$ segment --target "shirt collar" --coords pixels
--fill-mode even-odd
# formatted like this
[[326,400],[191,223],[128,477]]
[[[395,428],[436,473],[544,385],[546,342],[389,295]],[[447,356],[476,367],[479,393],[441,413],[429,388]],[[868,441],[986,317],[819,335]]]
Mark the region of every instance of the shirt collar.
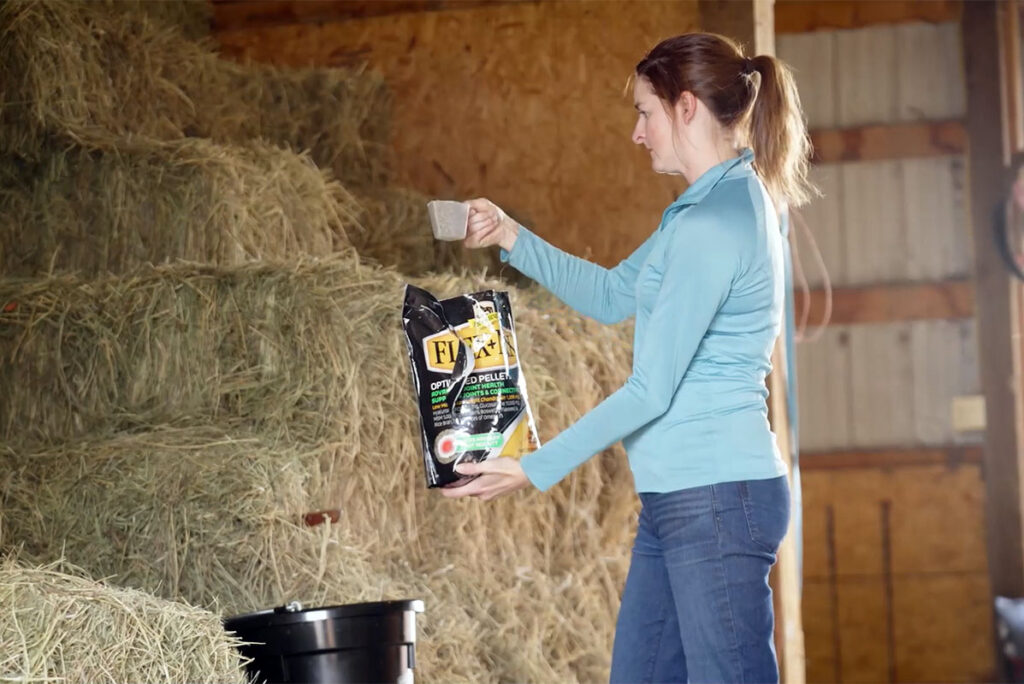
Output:
[[737,157],[729,159],[710,168],[705,172],[678,197],[664,212],[661,225],[663,226],[679,211],[685,207],[699,203],[723,178],[738,177],[753,173],[752,166],[754,158],[753,151],[749,148],[743,148]]

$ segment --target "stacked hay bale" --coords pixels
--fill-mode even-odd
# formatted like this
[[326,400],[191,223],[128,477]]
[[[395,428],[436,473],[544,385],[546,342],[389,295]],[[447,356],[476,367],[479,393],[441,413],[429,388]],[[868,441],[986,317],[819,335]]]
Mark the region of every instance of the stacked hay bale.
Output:
[[[416,659],[427,680],[591,680],[605,678],[614,613],[624,575],[634,500],[622,454],[594,459],[564,487],[490,502],[449,501],[424,487],[416,420],[398,317],[402,289],[408,276],[465,261],[431,240],[422,196],[382,186],[377,80],[364,74],[310,71],[297,74],[221,63],[207,50],[141,16],[111,13],[111,4],[8,4],[0,6],[0,49],[16,57],[0,64],[8,83],[0,113],[0,151],[9,157],[0,181],[6,199],[0,225],[0,263],[26,277],[0,279],[0,545],[20,547],[25,560],[41,564],[63,555],[96,577],[232,614],[297,600],[318,604],[413,597],[427,601]],[[628,329],[603,327],[572,314],[548,296],[474,275],[438,274],[412,279],[442,296],[494,286],[511,290],[532,405],[547,439],[621,383],[628,372]],[[325,508],[337,519],[310,528],[302,514]],[[293,151],[308,148],[315,162],[332,168],[344,184]],[[143,266],[185,257],[204,262]],[[311,93],[335,102],[303,101]],[[334,126],[334,111],[349,112]]]
[[[621,459],[593,462],[557,491],[489,502],[450,502],[425,489],[411,394],[396,311],[404,281],[397,273],[360,264],[353,254],[330,260],[231,267],[168,266],[101,280],[66,276],[0,284],[0,351],[6,359],[0,382],[12,392],[2,399],[2,439],[12,447],[0,459],[0,469],[8,474],[2,499],[4,539],[36,540],[23,551],[38,561],[62,552],[95,574],[230,612],[301,600],[340,602],[389,597],[397,586],[437,598],[424,618],[424,661],[446,666],[432,674],[444,678],[456,674],[447,667],[485,663],[472,679],[600,678],[606,664],[590,645],[607,642],[625,566],[629,517],[634,503]],[[613,388],[628,372],[623,329],[608,328],[570,315],[546,297],[512,290],[532,401],[546,439]],[[333,561],[323,555],[323,538],[297,524],[305,511],[338,509],[340,532],[364,545],[387,577],[409,577],[402,585],[365,584],[348,555],[361,544],[332,541]],[[497,283],[438,275],[416,283],[438,292],[472,291]],[[442,619],[446,630],[481,635],[458,645],[460,657],[449,662],[437,654],[454,647],[433,620]],[[573,363],[565,363],[565,349],[574,348]]]
[[[265,66],[238,65],[219,58],[209,44],[186,39],[179,28],[155,22],[147,13],[123,11],[140,3],[112,0],[101,5],[64,0],[0,4],[0,55],[0,83],[0,151],[19,176],[29,175],[20,167],[40,162],[45,170],[58,165],[68,146],[102,160],[104,169],[119,164],[122,174],[135,169],[121,156],[128,140],[180,141],[191,138],[209,139],[202,152],[189,148],[194,163],[235,164],[242,171],[253,157],[267,156],[267,144],[248,149],[256,139],[291,151],[307,151],[323,176],[319,184],[341,183],[351,192],[335,210],[344,220],[336,232],[347,233],[348,241],[382,264],[437,271],[458,267],[501,269],[493,253],[467,252],[432,240],[424,206],[427,198],[408,191],[380,189],[388,183],[389,92],[381,76],[364,70],[314,69],[283,70]],[[103,182],[92,169],[78,165],[64,171],[82,186]],[[45,184],[33,190],[43,203],[62,195],[66,188]],[[212,255],[170,252],[163,257],[208,260]],[[180,153],[173,145],[164,147],[170,165]],[[304,253],[321,254],[319,244],[299,246]],[[145,201],[129,193],[124,198],[129,204]],[[62,233],[74,234],[76,226],[61,226]],[[160,148],[133,141],[153,153]],[[353,195],[361,208],[352,211]],[[290,205],[304,199],[299,193]]]
[[240,684],[247,681],[235,648],[237,640],[224,633],[219,617],[207,611],[159,599],[141,591],[116,588],[87,579],[73,568],[51,565],[36,567],[17,562],[12,557],[0,558],[0,650],[0,680],[27,682],[60,681],[95,682],[197,681]]
[[347,186],[376,186],[386,181],[386,149],[390,97],[382,78],[369,72],[335,70],[282,70],[233,64],[217,57],[210,44],[186,39],[178,28],[153,21],[147,13],[124,11],[125,2],[83,3],[70,0],[47,0],[43,2],[12,2],[0,6],[0,52],[6,56],[0,67],[0,149],[35,159],[54,136],[91,148],[118,148],[125,138],[144,137],[166,141],[198,136],[222,143],[245,143],[257,139],[295,150],[308,149],[315,162]]
[[201,139],[162,142],[140,138],[123,141],[116,149],[90,150],[79,147],[55,147],[35,161],[13,156],[0,158],[0,246],[0,269],[12,276],[71,270],[92,274],[122,272],[143,263],[158,263],[180,259],[226,264],[305,253],[323,256],[350,245],[348,236],[359,231],[360,205],[342,185],[326,176],[307,157],[258,141],[243,146],[218,144]]

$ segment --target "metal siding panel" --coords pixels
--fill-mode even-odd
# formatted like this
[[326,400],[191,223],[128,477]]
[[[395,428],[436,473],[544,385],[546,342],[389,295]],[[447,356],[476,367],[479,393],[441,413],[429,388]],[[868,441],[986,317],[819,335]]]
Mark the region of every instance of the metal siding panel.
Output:
[[960,31],[958,24],[952,22],[940,24],[908,24],[897,27],[896,38],[898,69],[898,119],[904,121],[958,118],[965,115],[965,94]]
[[848,284],[868,284],[905,279],[907,255],[906,222],[903,215],[903,176],[901,164],[897,161],[846,163],[842,169],[842,195],[845,266]]
[[959,323],[950,321],[919,321],[911,324],[911,349],[913,365],[913,393],[915,428],[914,442],[926,444],[946,444],[954,442],[951,420],[951,405],[956,392],[957,379],[956,366],[960,344]]
[[908,250],[908,256],[905,277],[912,280],[933,280],[967,276],[970,272],[970,252],[963,201],[963,164],[961,156],[944,158],[907,160],[901,161],[904,184],[904,209]]
[[832,128],[837,125],[835,83],[835,32],[820,31],[803,34],[786,34],[777,36],[776,50],[779,57],[792,67],[802,103],[810,128]]
[[[954,393],[956,397],[982,394],[978,358],[976,319],[969,319],[957,322],[957,346],[955,350],[956,354],[952,360],[953,366],[949,371],[955,377]],[[979,444],[983,442],[984,434],[979,432],[976,433],[958,433],[954,435],[954,442],[959,443]]]
[[798,241],[798,255],[809,284],[813,287],[821,286],[824,280],[821,267],[814,254],[810,238],[816,244],[832,285],[845,284],[846,275],[843,240],[841,190],[841,166],[836,164],[823,164],[811,168],[810,179],[821,191],[823,196],[815,199],[808,205],[795,211],[793,231]]
[[850,436],[849,424],[850,408],[850,352],[846,325],[827,328],[817,341],[797,344],[798,403],[800,422],[800,446],[802,450],[811,451],[841,448],[849,444]]
[[915,422],[913,396],[913,366],[910,347],[910,325],[898,323],[894,324],[854,326],[850,327],[851,385],[852,416],[851,425],[851,445],[860,448],[909,444],[914,442]]
[[895,27],[884,26],[857,30],[836,32],[836,64],[837,97],[839,104],[837,115],[837,124],[842,127],[873,123],[883,123],[896,121],[898,111],[898,87]]

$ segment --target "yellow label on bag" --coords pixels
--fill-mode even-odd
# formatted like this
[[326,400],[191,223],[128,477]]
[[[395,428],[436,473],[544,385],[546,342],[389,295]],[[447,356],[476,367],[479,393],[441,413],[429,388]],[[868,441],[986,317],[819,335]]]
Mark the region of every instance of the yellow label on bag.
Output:
[[[473,351],[474,369],[479,370],[502,367],[512,367],[518,365],[514,346],[510,337],[510,330],[501,330],[497,313],[490,313],[486,322],[475,319],[454,328],[459,338],[468,344]],[[453,371],[459,348],[458,338],[447,330],[428,337],[423,340],[423,348],[428,368],[433,372],[449,373]],[[499,330],[503,337],[499,338]]]

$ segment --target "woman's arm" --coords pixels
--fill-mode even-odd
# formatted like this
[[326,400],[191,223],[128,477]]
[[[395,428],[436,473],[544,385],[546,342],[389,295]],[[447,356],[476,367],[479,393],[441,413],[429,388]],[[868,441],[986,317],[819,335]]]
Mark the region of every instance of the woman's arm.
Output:
[[668,248],[666,268],[651,316],[640,339],[633,372],[625,384],[596,407],[537,451],[522,458],[521,465],[530,481],[541,490],[548,489],[589,458],[634,432],[666,412],[702,340],[729,293],[739,260],[740,246],[733,232],[709,222],[691,220],[676,227]]
[[635,314],[635,284],[637,275],[651,247],[651,237],[629,257],[613,268],[609,269],[569,254],[553,246],[510,219],[497,206],[485,199],[469,201],[471,212],[466,242],[467,247],[498,245],[502,248],[502,259],[546,288],[567,305],[581,313],[606,323],[616,323]]

